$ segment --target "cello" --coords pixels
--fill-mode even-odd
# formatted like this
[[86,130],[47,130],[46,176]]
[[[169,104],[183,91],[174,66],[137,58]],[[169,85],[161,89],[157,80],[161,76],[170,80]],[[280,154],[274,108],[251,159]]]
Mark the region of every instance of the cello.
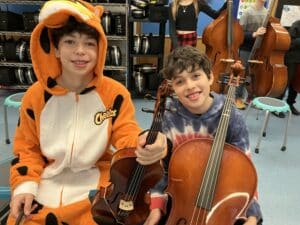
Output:
[[272,0],[267,14],[262,25],[262,27],[266,28],[266,33],[256,38],[250,54],[248,62],[249,64],[247,73],[251,76],[251,84],[248,90],[252,96],[260,96],[279,97],[285,90],[287,83],[287,68],[284,64],[284,57],[285,53],[289,48],[291,42],[289,33],[285,28],[281,26],[278,19],[270,16],[272,11],[274,7],[275,2],[276,1]]
[[[117,151],[113,154],[110,172],[110,180],[111,184],[107,187],[100,188],[96,195],[92,205],[92,212],[93,218],[99,225],[118,225],[116,224],[130,225],[139,224],[145,221],[150,212],[149,207],[146,201],[148,190],[156,184],[161,178],[163,174],[162,166],[159,161],[151,165],[143,166],[136,161],[135,148],[128,148]],[[157,99],[155,104],[153,122],[147,136],[145,145],[153,143],[156,138],[161,126],[161,121],[165,108],[165,102],[168,95],[169,85],[164,81],[158,89]]]
[[233,0],[227,0],[227,10],[224,10],[217,19],[216,19],[205,28],[203,32],[202,41],[206,46],[206,54],[210,59],[212,63],[212,71],[215,77],[214,81],[212,85],[212,90],[218,93],[222,93],[224,88],[223,80],[221,74],[230,71],[229,65],[234,62],[234,60],[238,59],[238,51],[239,47],[243,42],[244,38],[244,34],[243,30],[241,26],[238,22],[233,16]]
[[[170,214],[166,224],[171,225],[233,225],[236,221],[240,222],[242,216],[254,195],[257,184],[257,176],[256,171],[252,163],[246,154],[236,147],[225,142],[226,135],[236,87],[232,74],[231,75],[230,84],[217,131],[214,139],[204,138],[197,138],[184,142],[174,149],[170,161],[169,168],[168,186],[166,192],[172,197],[172,205]],[[241,64],[232,64],[234,66],[239,65],[233,73],[239,72]],[[188,167],[185,163],[188,162]]]

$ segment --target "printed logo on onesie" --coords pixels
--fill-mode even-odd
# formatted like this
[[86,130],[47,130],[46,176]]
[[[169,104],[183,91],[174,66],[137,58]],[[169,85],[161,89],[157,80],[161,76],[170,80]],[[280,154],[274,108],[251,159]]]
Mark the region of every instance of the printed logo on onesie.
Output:
[[111,118],[116,117],[117,113],[117,110],[113,109],[109,109],[103,112],[98,112],[95,114],[94,121],[96,125],[100,125],[102,124],[104,120]]

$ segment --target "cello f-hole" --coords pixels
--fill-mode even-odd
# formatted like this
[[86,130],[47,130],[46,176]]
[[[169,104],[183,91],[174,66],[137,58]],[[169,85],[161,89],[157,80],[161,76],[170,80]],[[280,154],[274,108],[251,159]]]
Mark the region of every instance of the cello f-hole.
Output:
[[187,222],[185,218],[179,218],[179,219],[176,223],[176,225],[187,225]]

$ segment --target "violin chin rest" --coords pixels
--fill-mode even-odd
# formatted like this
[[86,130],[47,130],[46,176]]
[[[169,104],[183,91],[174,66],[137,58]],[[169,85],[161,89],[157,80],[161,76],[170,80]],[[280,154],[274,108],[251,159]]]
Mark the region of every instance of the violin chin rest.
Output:
[[102,216],[98,215],[93,217],[94,221],[98,224],[105,225],[109,225],[116,224],[115,219],[113,217],[102,215],[100,215]]

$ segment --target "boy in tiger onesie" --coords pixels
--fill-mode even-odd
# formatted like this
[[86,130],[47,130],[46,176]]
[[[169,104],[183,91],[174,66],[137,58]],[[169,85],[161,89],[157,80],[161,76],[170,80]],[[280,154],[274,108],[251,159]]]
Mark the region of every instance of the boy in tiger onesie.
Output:
[[45,3],[39,14],[39,23],[32,32],[30,43],[30,49],[33,67],[38,80],[28,89],[23,98],[20,110],[20,120],[16,129],[13,152],[16,157],[12,162],[10,177],[10,182],[12,194],[10,215],[8,219],[8,224],[14,224],[19,215],[25,214],[25,225],[45,224],[46,225],[65,224],[75,225],[96,224],[93,220],[91,212],[91,203],[88,197],[90,191],[109,184],[109,169],[112,152],[110,146],[118,150],[129,147],[136,148],[137,161],[143,165],[148,165],[158,161],[166,155],[166,137],[160,132],[154,143],[145,146],[147,132],[140,135],[141,131],[134,117],[134,107],[128,90],[118,82],[103,75],[103,69],[106,55],[107,41],[100,20],[103,10],[102,6],[94,6],[83,1],[59,0],[52,0]]

